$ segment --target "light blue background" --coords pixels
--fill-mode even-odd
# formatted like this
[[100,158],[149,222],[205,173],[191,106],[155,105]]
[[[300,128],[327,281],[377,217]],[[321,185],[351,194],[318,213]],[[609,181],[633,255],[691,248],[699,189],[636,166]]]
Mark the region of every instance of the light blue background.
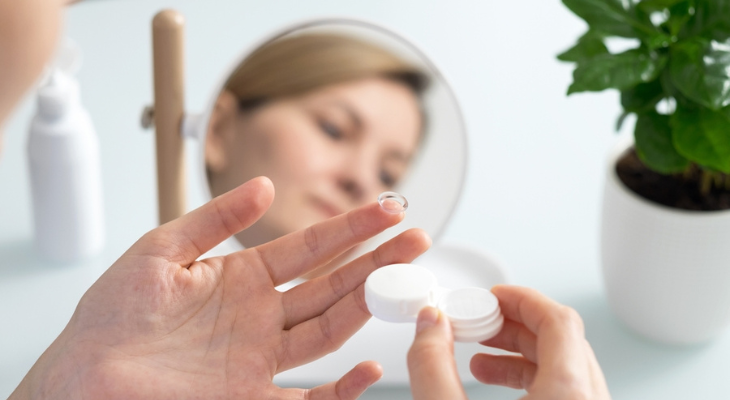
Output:
[[[587,335],[605,372],[614,399],[660,399],[717,398],[725,396],[730,369],[730,331],[703,347],[675,348],[650,343],[627,332],[611,314],[602,291],[598,258],[598,229],[605,154],[616,137],[613,128],[619,109],[617,93],[565,96],[572,67],[555,61],[555,55],[572,44],[586,26],[555,0],[505,1],[324,1],[264,1],[216,0],[200,1],[127,0],[121,1],[92,1],[71,7],[66,18],[66,31],[85,51],[85,61],[79,76],[84,101],[95,122],[101,144],[108,239],[104,254],[80,265],[51,265],[37,260],[33,254],[30,195],[25,160],[25,131],[33,109],[30,99],[25,100],[6,126],[5,149],[0,164],[0,397],[9,395],[36,359],[62,329],[83,292],[128,246],[157,223],[153,134],[139,128],[140,110],[152,100],[150,20],[160,8],[175,7],[187,16],[186,67],[187,109],[201,111],[220,75],[243,48],[253,40],[288,23],[315,16],[353,16],[383,24],[414,40],[446,72],[462,105],[469,134],[469,172],[463,198],[442,240],[475,246],[493,254],[505,263],[513,283],[535,287],[552,297],[577,309],[585,320]],[[516,399],[523,393],[509,389],[475,386],[467,389],[473,399]],[[407,387],[369,390],[363,398],[410,399]]]

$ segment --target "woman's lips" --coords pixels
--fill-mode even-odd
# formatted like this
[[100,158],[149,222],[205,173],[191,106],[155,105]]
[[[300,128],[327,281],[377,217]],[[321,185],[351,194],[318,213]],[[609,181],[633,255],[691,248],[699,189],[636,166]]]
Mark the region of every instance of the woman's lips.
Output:
[[338,207],[331,203],[320,198],[315,197],[313,200],[315,207],[328,218],[330,218],[341,214],[345,212],[343,209]]

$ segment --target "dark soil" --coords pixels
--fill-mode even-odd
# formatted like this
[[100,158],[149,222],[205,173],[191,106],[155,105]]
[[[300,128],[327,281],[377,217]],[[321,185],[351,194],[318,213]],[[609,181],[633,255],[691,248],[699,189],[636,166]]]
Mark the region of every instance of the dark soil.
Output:
[[620,158],[616,166],[616,172],[622,182],[631,190],[637,194],[651,201],[674,208],[690,210],[716,211],[730,209],[730,189],[713,187],[708,196],[703,196],[700,191],[701,171],[696,168],[685,174],[669,175],[663,175],[650,170],[642,164],[633,148]]

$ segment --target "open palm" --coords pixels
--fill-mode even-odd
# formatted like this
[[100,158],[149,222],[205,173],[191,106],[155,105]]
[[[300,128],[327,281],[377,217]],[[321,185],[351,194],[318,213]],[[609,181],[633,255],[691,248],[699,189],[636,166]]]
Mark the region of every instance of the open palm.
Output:
[[[228,237],[251,225],[265,212],[273,198],[273,188],[269,180],[258,177],[181,218],[151,231],[130,248],[85,294],[68,326],[24,380],[31,398],[150,399],[354,399],[381,376],[380,366],[370,361],[352,367],[340,380],[310,390],[277,388],[271,381],[276,373],[304,364],[337,349],[369,319],[362,285],[369,273],[385,264],[409,262],[428,248],[430,241],[421,230],[409,230],[336,271],[280,293],[276,287],[321,266],[358,243],[399,222],[403,216],[386,213],[375,203],[268,243],[226,256],[195,261],[204,253]],[[23,394],[23,384],[15,394]]]

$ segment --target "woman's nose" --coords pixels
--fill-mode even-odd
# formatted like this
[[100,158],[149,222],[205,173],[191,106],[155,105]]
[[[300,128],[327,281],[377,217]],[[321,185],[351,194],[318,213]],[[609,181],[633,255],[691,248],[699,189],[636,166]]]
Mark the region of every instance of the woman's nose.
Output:
[[339,185],[342,190],[353,200],[356,202],[360,202],[365,196],[364,191],[362,185],[355,180],[349,177],[345,177],[340,180]]
[[338,187],[347,194],[350,199],[357,203],[365,201],[373,192],[377,190],[376,186],[377,182],[377,168],[368,158],[361,154],[353,154],[343,158],[342,167],[338,174]]

